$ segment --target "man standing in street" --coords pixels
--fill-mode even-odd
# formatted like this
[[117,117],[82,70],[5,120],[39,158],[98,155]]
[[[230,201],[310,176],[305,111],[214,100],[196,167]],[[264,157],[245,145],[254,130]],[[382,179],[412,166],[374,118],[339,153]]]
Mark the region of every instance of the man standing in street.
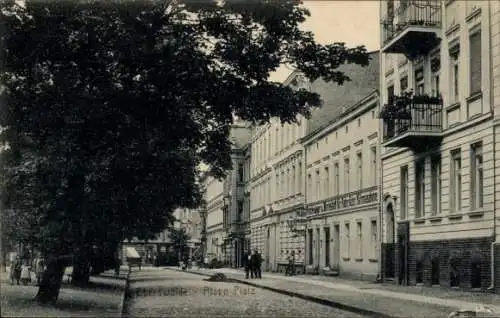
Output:
[[255,249],[252,257],[253,259],[252,263],[253,265],[254,278],[262,278],[261,275],[261,270],[262,258],[260,254],[257,249]]
[[247,250],[244,254],[244,262],[245,278],[247,279],[249,278],[249,274],[251,274],[252,279],[253,277],[253,273],[252,260],[252,256],[250,252],[248,251]]

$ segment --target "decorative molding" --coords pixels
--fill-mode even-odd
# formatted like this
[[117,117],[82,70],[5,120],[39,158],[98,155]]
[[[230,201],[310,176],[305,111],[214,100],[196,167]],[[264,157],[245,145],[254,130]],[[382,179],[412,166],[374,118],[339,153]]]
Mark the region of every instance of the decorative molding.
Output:
[[350,150],[350,146],[345,146],[347,147],[342,148],[342,152],[346,152]]
[[354,146],[358,147],[359,146],[363,144],[364,140],[362,139],[354,143]]
[[371,134],[367,137],[368,140],[372,140],[378,137],[378,132],[375,132]]

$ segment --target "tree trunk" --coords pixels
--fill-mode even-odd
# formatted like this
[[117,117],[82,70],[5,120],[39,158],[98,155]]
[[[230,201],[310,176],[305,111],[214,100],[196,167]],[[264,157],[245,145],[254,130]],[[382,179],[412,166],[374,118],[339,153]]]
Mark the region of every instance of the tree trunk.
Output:
[[43,274],[41,283],[39,287],[38,292],[35,298],[39,303],[45,304],[49,303],[54,304],[57,300],[61,286],[63,278],[66,265],[65,260],[61,259],[55,259],[47,263],[46,269]]
[[76,286],[84,286],[88,284],[90,279],[90,257],[89,253],[85,250],[76,254],[73,263],[72,284]]

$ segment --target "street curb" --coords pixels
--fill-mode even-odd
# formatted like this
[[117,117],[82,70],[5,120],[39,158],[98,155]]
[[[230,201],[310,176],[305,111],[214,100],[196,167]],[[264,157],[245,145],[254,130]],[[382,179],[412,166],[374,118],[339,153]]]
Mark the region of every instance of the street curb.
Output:
[[125,303],[126,301],[129,297],[129,291],[130,279],[131,269],[129,266],[128,271],[125,280],[125,285],[121,300],[119,308],[120,317],[124,317],[125,315]]
[[[366,316],[382,318],[393,318],[397,317],[375,311],[370,310],[361,308],[322,298],[286,290],[267,286],[263,286],[252,282],[241,279],[233,278],[228,277],[228,281],[247,285],[285,295],[324,305],[346,311]],[[193,271],[184,271],[171,268],[168,268],[168,270],[193,274],[209,277],[216,273],[204,273]]]

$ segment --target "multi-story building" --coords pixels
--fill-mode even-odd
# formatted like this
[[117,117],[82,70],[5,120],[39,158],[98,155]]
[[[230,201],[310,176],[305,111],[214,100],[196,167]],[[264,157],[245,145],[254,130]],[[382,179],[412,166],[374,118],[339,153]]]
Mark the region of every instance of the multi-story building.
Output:
[[[381,35],[381,96],[380,129],[382,180],[382,275],[387,279],[394,278],[401,284],[419,284],[471,288],[489,288],[494,274],[492,247],[498,232],[496,228],[495,202],[495,171],[500,162],[495,159],[496,140],[494,115],[499,103],[500,5],[494,1],[389,1],[380,2],[382,20]],[[498,84],[493,86],[495,75]]]
[[190,258],[193,258],[201,245],[201,236],[202,226],[200,214],[198,209],[179,208],[175,210],[173,214],[176,219],[174,223],[174,229],[184,229],[186,233],[189,237],[188,245]]
[[231,157],[233,169],[229,172],[224,180],[218,180],[211,177],[207,177],[204,182],[205,191],[206,213],[206,256],[210,259],[217,258],[217,259],[235,267],[242,265],[242,257],[245,250],[249,248],[246,238],[249,231],[248,227],[249,221],[249,205],[248,198],[245,194],[245,163],[248,165],[249,155],[246,146],[248,143],[250,129],[246,123],[237,122],[232,126],[230,140],[232,144]]
[[237,122],[232,126],[230,139],[232,146],[231,157],[233,170],[229,171],[224,183],[223,210],[223,227],[225,231],[225,239],[223,248],[226,262],[232,267],[239,267],[243,266],[243,261],[245,251],[249,249],[249,242],[247,238],[250,232],[249,223],[249,206],[248,197],[245,193],[245,164],[248,160],[248,143],[250,136],[250,128],[248,124],[241,122]]
[[336,272],[342,275],[371,279],[376,278],[378,274],[378,224],[379,210],[378,139],[378,89],[375,90],[357,103],[348,107],[330,124],[315,131],[307,136],[303,142],[306,149],[307,177],[307,198],[309,225],[307,229],[307,256],[308,272]]
[[325,274],[335,272],[344,275],[374,279],[378,273],[378,231],[379,199],[377,165],[378,167],[378,121],[379,52],[372,52],[369,66],[345,65],[341,69],[351,77],[351,81],[341,85],[329,84],[319,81],[312,83],[310,89],[320,93],[324,104],[322,108],[314,111],[308,123],[308,134],[301,140],[305,150],[307,215],[308,221],[306,236],[306,253],[307,271],[313,273],[324,272]]
[[306,189],[306,168],[304,150],[301,140],[310,134],[328,125],[330,120],[337,117],[341,112],[343,106],[351,106],[378,88],[378,53],[372,53],[372,63],[366,68],[355,65],[345,65],[340,68],[348,74],[352,80],[341,86],[334,84],[330,84],[320,80],[310,83],[298,72],[293,72],[283,84],[298,88],[303,88],[319,93],[323,101],[323,106],[312,111],[311,118],[307,120],[300,115],[296,124],[283,124],[277,119],[273,119],[266,125],[258,127],[253,131],[252,146],[251,191],[252,246],[261,251],[264,259],[264,269],[274,271],[284,271],[288,262],[287,258],[293,251],[298,273],[304,269],[307,248],[305,242],[305,237],[293,232],[286,220],[300,216],[305,216],[306,194],[316,196],[315,192],[309,193]]
[[[304,241],[302,237],[294,235],[285,223],[288,218],[303,214],[305,199],[303,186],[304,164],[303,150],[299,141],[306,133],[305,117],[299,116],[297,124],[282,124],[279,119],[273,118],[268,124],[254,128],[252,133],[251,150],[252,156],[250,174],[251,245],[255,249],[259,250],[263,258],[263,270],[284,271],[287,261],[287,257],[294,250],[296,257],[296,265],[302,269],[304,258]],[[295,72],[285,81],[285,85],[293,85],[297,87],[304,84],[299,73]]]

